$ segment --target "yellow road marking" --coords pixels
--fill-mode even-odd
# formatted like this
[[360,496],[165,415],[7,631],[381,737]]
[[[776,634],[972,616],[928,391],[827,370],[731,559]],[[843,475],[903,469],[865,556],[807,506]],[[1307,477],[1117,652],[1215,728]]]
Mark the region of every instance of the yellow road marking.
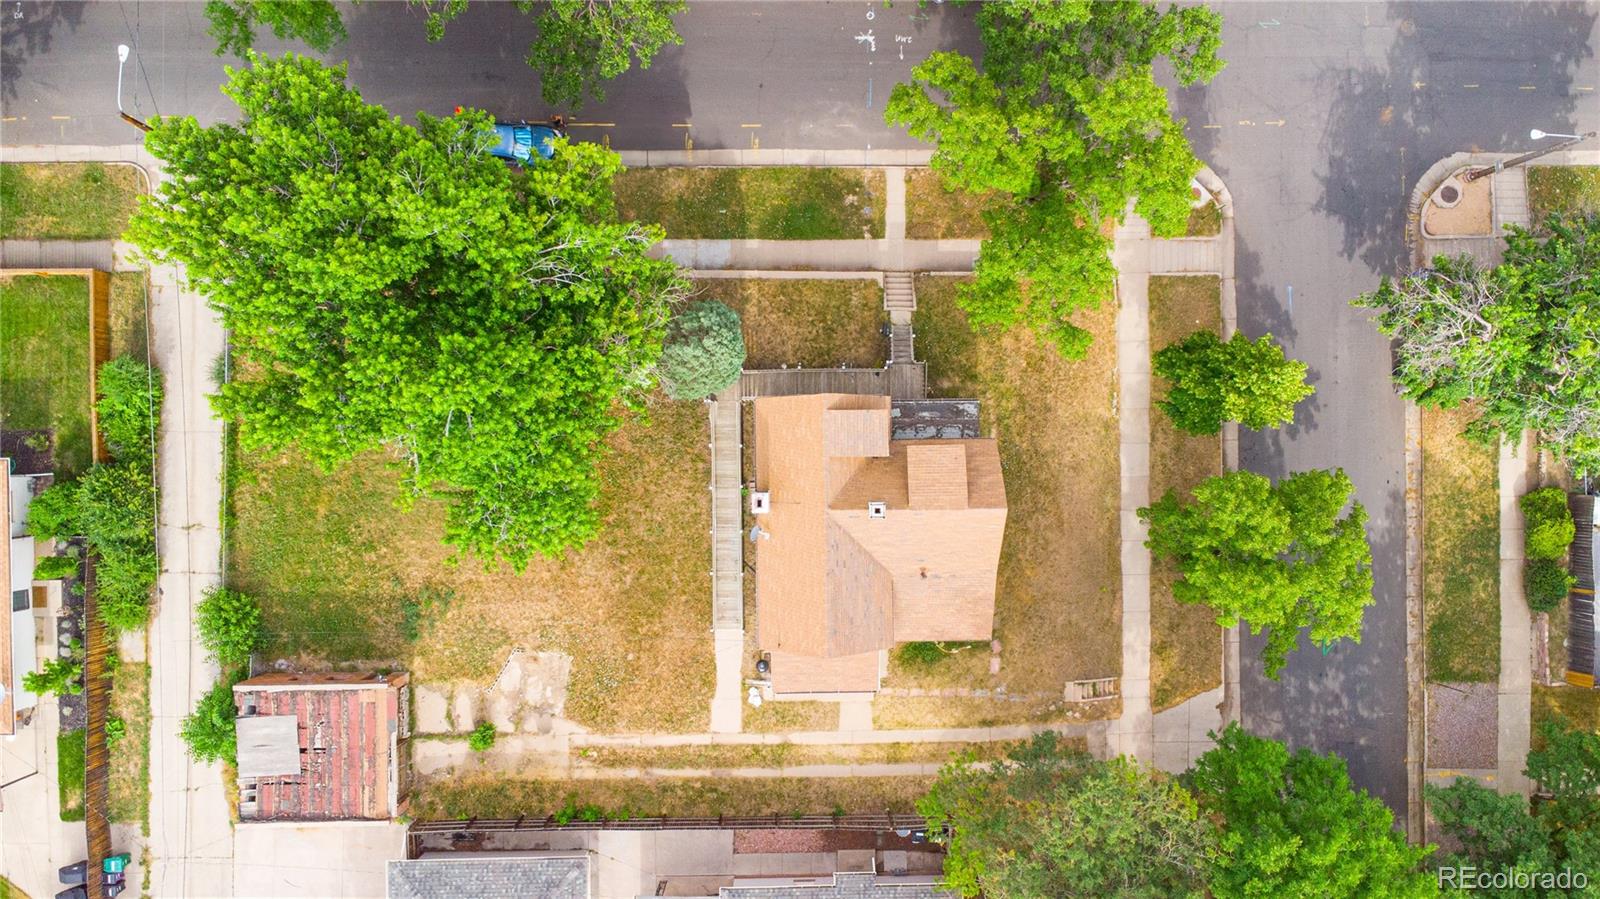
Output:
[[1592,86],[1582,86],[1574,88],[1576,90],[1586,92],[1592,92],[1596,90],[1596,88]]
[[1279,127],[1284,126],[1286,122],[1283,118],[1278,120],[1272,120],[1263,122],[1264,125]]
[[1519,86],[1519,90],[1526,91],[1533,91],[1538,88],[1534,85],[1522,85],[1524,86]]
[[1476,83],[1462,84],[1462,88],[1472,89],[1477,89],[1480,85]]
[[567,127],[593,127],[602,128],[615,127],[615,123],[611,122],[569,122]]
[[11,122],[17,120],[17,116],[5,116],[0,118],[0,122]]
[[1239,120],[1238,125],[1251,126],[1255,125],[1255,122],[1248,120]]
[[1219,124],[1207,124],[1202,126],[1205,129],[1221,129],[1223,126]]
[[685,122],[687,123],[673,123],[671,127],[686,128],[690,128],[692,124]]
[[753,128],[759,128],[763,126],[760,124],[754,124],[744,123],[739,127],[748,129]]
[[1413,86],[1415,90],[1420,90],[1425,87],[1426,87],[1427,83],[1422,81],[1414,81]]
[[52,115],[51,118],[52,120],[61,121],[66,121],[71,119],[71,116],[57,115]]

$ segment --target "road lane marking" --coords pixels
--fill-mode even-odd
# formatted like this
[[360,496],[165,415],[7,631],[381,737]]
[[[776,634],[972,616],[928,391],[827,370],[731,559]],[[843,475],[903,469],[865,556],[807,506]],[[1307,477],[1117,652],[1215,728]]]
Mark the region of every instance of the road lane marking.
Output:
[[1277,127],[1281,127],[1286,124],[1286,120],[1282,119],[1274,120],[1265,121],[1261,124]]
[[1533,91],[1537,89],[1537,86],[1533,85],[1522,85],[1517,89],[1524,91]]
[[1205,129],[1221,129],[1223,126],[1219,124],[1207,124],[1202,126]]
[[1413,86],[1414,90],[1420,90],[1427,86],[1427,83],[1422,81],[1414,81]]
[[740,127],[748,129],[759,128],[763,126],[758,123],[742,123]]
[[1477,89],[1480,85],[1476,83],[1470,83],[1468,84],[1463,84],[1462,87],[1468,89]]
[[1254,126],[1255,122],[1247,119],[1245,120],[1239,120],[1238,124],[1244,126]]
[[71,120],[71,116],[59,115],[52,115],[50,119],[57,121],[66,121]]
[[1596,88],[1592,86],[1582,86],[1574,88],[1575,90],[1585,92],[1592,92],[1596,90]]
[[615,127],[615,122],[567,122],[568,127],[587,127],[604,128]]
[[673,123],[671,127],[682,128],[690,128],[691,124],[686,122],[684,123]]

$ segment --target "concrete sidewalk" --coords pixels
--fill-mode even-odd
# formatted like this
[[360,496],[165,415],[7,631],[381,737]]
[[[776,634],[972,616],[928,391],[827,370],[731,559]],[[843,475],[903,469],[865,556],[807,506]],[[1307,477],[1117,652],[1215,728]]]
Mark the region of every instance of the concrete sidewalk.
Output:
[[[222,429],[209,408],[212,366],[225,345],[221,325],[202,297],[181,287],[176,270],[162,265],[151,270],[149,291],[152,358],[165,379],[158,450],[159,519],[157,542],[161,568],[148,638],[151,673],[150,816],[151,894],[157,896],[233,896],[233,829],[219,766],[194,763],[180,737],[181,722],[216,678],[217,670],[195,638],[192,615],[204,589],[220,582]],[[5,148],[6,162],[100,162],[132,164],[142,169],[154,185],[161,178],[159,162],[138,146],[37,146]]]
[[834,272],[843,271],[880,272],[888,271],[971,272],[982,241],[974,240],[899,240],[885,239],[789,241],[773,240],[669,240],[652,247],[651,255],[659,257],[669,256],[682,266],[691,269],[811,269]]

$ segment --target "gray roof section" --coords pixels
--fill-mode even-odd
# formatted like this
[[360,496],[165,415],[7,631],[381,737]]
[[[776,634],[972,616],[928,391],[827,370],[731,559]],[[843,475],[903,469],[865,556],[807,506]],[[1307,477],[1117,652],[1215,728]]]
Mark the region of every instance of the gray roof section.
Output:
[[460,899],[465,896],[480,899],[524,899],[529,896],[544,899],[590,899],[588,856],[509,858],[475,858],[469,853],[459,853],[455,857],[389,861],[387,873],[387,896],[391,899]]
[[236,718],[237,754],[237,775],[241,778],[271,777],[300,774],[301,768],[298,734],[298,718],[293,715],[274,715]]
[[933,883],[881,878],[872,873],[841,873],[834,874],[832,883],[776,886],[745,886],[721,887],[719,894],[720,899],[955,899],[955,893],[940,889]]

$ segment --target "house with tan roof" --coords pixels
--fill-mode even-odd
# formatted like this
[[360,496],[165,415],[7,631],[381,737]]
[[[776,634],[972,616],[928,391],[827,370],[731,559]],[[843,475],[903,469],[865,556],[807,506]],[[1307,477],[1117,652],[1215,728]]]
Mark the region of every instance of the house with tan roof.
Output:
[[755,481],[752,497],[758,647],[769,657],[773,698],[838,698],[840,694],[869,694],[878,690],[890,647],[909,641],[977,641],[992,637],[997,572],[1007,508],[997,444],[993,439],[894,439],[892,401],[888,396],[822,394],[755,399]]

